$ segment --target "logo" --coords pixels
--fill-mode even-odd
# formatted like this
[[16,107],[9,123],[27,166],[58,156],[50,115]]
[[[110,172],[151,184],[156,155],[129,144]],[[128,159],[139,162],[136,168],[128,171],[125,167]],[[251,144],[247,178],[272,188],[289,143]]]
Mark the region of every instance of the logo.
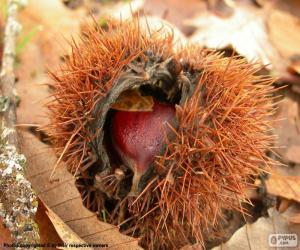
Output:
[[295,234],[270,234],[269,237],[269,246],[272,247],[297,247],[298,243],[297,235]]

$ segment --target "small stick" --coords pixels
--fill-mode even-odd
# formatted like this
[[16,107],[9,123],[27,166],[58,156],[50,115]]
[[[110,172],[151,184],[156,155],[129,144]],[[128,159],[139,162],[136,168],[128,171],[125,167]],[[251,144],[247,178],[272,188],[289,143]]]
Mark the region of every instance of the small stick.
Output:
[[0,215],[3,219],[4,223],[11,233],[15,249],[25,249],[21,244],[30,244],[26,249],[34,249],[33,244],[39,243],[39,232],[38,227],[34,220],[38,204],[36,196],[29,181],[25,179],[24,167],[27,159],[22,155],[18,153],[18,139],[15,127],[16,119],[16,105],[14,68],[16,51],[16,39],[21,27],[17,20],[17,15],[18,9],[24,1],[18,0],[9,0],[7,8],[7,20],[4,35],[4,43],[2,63],[0,74],[0,166],[0,190],[4,192],[0,192]]

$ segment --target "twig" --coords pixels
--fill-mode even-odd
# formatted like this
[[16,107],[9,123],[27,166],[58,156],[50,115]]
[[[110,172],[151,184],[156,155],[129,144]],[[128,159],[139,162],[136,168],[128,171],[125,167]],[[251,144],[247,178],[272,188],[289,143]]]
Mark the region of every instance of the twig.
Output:
[[16,20],[18,5],[19,4],[15,1],[12,0],[8,2],[7,21],[4,34],[4,45],[3,52],[2,65],[0,74],[1,92],[1,101],[3,117],[3,121],[2,126],[11,129],[11,132],[8,136],[8,143],[17,146],[17,137],[16,132],[14,126],[16,120],[16,116],[15,107],[16,109],[15,100],[14,90],[15,80],[14,69],[15,55],[16,39],[18,34],[20,30],[20,24]]
[[38,228],[34,220],[37,208],[37,201],[36,196],[31,187],[31,183],[25,179],[24,168],[26,160],[25,157],[17,152],[18,144],[17,134],[15,129],[16,115],[15,77],[14,71],[16,44],[16,39],[21,27],[17,20],[18,7],[20,7],[24,1],[18,0],[8,0],[7,21],[4,34],[4,43],[2,65],[0,75],[0,85],[1,89],[0,104],[0,129],[1,134],[0,141],[0,190],[5,192],[0,192],[0,213],[6,226],[10,230],[16,249],[24,249],[33,248],[33,245],[25,246],[20,244],[34,244],[39,243],[39,237]]

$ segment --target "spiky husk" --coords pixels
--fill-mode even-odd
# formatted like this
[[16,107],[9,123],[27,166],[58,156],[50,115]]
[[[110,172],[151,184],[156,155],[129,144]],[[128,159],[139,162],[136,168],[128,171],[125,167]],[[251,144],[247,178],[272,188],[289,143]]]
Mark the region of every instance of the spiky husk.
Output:
[[[137,19],[109,26],[107,33],[94,25],[85,31],[79,46],[72,42],[72,53],[59,73],[51,73],[54,91],[53,96],[55,100],[49,104],[51,123],[46,128],[52,138],[60,160],[64,161],[71,172],[77,176],[77,185],[82,195],[85,205],[91,210],[100,212],[104,209],[106,196],[94,186],[94,175],[89,170],[100,163],[91,146],[103,129],[90,126],[96,119],[94,110],[97,105],[102,102],[129,64],[136,59],[145,60],[145,51],[149,51],[165,60],[172,57],[181,62],[184,74],[191,76],[196,72],[195,81],[187,98],[176,106],[177,127],[172,127],[173,137],[166,136],[166,147],[153,166],[156,173],[137,198],[127,197],[115,202],[115,206],[108,215],[107,222],[125,225],[124,232],[142,238],[142,245],[148,248],[177,248],[184,245],[198,242],[203,244],[204,240],[218,229],[218,223],[222,218],[223,210],[232,209],[244,212],[242,202],[248,202],[246,191],[260,173],[272,163],[265,153],[273,142],[269,117],[273,111],[272,98],[273,94],[272,79],[257,74],[261,67],[257,64],[250,64],[244,59],[233,57],[225,58],[220,54],[192,45],[183,48],[179,51],[173,51],[172,36],[163,29],[153,32],[141,28]],[[119,182],[111,171],[102,171],[102,187],[109,188],[113,194]],[[119,217],[125,206],[126,215]]]
[[[246,193],[263,169],[267,169],[273,162],[264,153],[269,150],[274,138],[271,134],[271,122],[269,117],[273,112],[271,99],[273,95],[272,79],[255,75],[260,69],[260,65],[250,64],[243,59],[229,58],[223,58],[219,55],[211,54],[201,58],[202,50],[188,48],[180,53],[178,57],[194,62],[193,69],[203,69],[198,85],[193,94],[182,106],[177,106],[176,112],[179,125],[175,131],[176,139],[166,142],[167,148],[162,156],[157,157],[156,166],[159,177],[147,187],[142,195],[129,206],[134,212],[143,214],[141,224],[145,223],[149,230],[153,230],[154,238],[161,240],[161,230],[163,230],[167,247],[171,241],[174,248],[179,245],[189,244],[194,241],[203,243],[204,238],[212,237],[218,227],[225,209],[231,209],[246,213],[241,203],[249,202]],[[155,207],[147,208],[142,201],[152,199],[149,197],[156,197]],[[203,237],[203,231],[211,235]],[[153,239],[149,237],[148,241],[150,245]]]
[[96,25],[85,29],[85,33],[81,37],[81,45],[79,46],[74,42],[70,43],[72,50],[71,56],[65,59],[65,65],[61,68],[60,72],[50,72],[50,75],[54,81],[52,84],[54,91],[52,96],[56,99],[48,105],[50,112],[49,118],[53,121],[46,128],[50,135],[57,151],[62,157],[71,172],[74,173],[80,168],[82,169],[84,165],[88,165],[89,151],[88,145],[97,135],[98,131],[90,131],[87,124],[95,119],[93,116],[93,111],[95,107],[107,94],[121,73],[123,68],[136,58],[142,55],[145,50],[155,51],[156,54],[166,57],[170,56],[172,52],[172,36],[161,31],[152,33],[151,37],[145,33],[141,31],[138,22],[125,22],[117,26],[113,23],[106,32]]

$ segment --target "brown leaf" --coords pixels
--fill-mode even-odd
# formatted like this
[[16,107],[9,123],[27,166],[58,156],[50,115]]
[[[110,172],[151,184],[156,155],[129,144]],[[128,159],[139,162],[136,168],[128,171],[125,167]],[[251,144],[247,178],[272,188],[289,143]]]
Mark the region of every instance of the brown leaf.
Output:
[[294,16],[287,12],[275,9],[271,12],[269,17],[267,23],[269,30],[269,36],[271,41],[275,46],[280,53],[282,57],[286,58],[290,58],[295,55],[300,55],[300,19]]
[[289,221],[296,224],[300,224],[300,211],[299,213],[295,215],[288,218]]
[[[77,234],[73,232],[71,228],[64,223],[55,213],[44,204],[46,211],[45,211],[48,217],[52,223],[63,242],[67,244],[88,244],[80,238]],[[94,248],[88,247],[87,247],[84,249],[91,250]],[[42,203],[43,203],[41,200],[39,201]]]
[[300,163],[300,125],[299,114],[300,110],[299,108],[300,100],[298,95],[290,93],[287,93],[285,97],[278,107],[278,111],[276,115],[276,120],[278,117],[279,121],[275,123],[275,133],[278,137],[278,147],[275,148],[275,151],[281,156],[282,160],[286,163],[292,162],[296,163]]
[[286,219],[284,218],[284,214],[279,214],[275,209],[269,209],[270,218],[265,218],[263,217],[258,219],[255,223],[251,224],[247,224],[241,228],[232,236],[230,240],[223,244],[217,247],[213,248],[213,250],[241,250],[239,249],[248,250],[252,250],[269,249],[268,239],[270,234],[281,233],[288,233],[297,234],[299,239],[300,233],[300,225],[295,225],[297,224],[290,225]]
[[293,91],[298,94],[300,94],[300,85],[294,85],[296,84],[292,85],[292,91]]
[[110,16],[118,19],[118,21],[121,17],[124,20],[129,18],[133,15],[132,14],[140,10],[142,7],[144,3],[144,0],[133,0],[129,2],[131,3],[130,4],[126,1],[122,1],[116,2],[112,1],[112,3],[106,4],[102,6],[101,5],[100,11],[102,16]]
[[144,11],[147,15],[155,16],[157,18],[161,18],[170,23],[186,35],[189,35],[196,30],[194,26],[193,28],[190,24],[186,23],[186,20],[196,16],[199,13],[208,13],[206,1],[192,0],[181,1],[175,0],[167,0],[163,1],[159,0],[145,0],[145,3],[143,7]]
[[283,176],[275,174],[272,174],[266,182],[267,192],[270,194],[277,196],[283,197],[287,199],[294,200],[300,202],[300,177],[298,176]]
[[[223,17],[221,18],[226,18],[230,17],[233,13],[233,6],[228,5],[229,1],[221,0],[207,0],[208,7],[210,11],[211,11],[218,16]],[[231,2],[231,5],[233,5],[233,2]]]
[[281,198],[279,203],[278,210],[281,214],[282,213],[286,211],[288,209],[292,202],[291,200],[283,198]]
[[0,217],[0,249],[5,249],[3,248],[2,247],[4,242],[5,243],[11,244],[12,242],[10,231],[3,225],[3,220],[1,216]]
[[290,71],[293,73],[300,75],[300,60],[298,60],[292,63],[291,64],[289,67]]
[[139,111],[152,111],[153,109],[154,104],[153,97],[151,96],[142,96],[140,92],[137,90],[128,90],[123,92],[112,106],[113,109],[123,111],[130,111],[134,112]]
[[[230,18],[220,18],[210,13],[199,13],[198,17],[189,19],[191,20],[185,22],[198,28],[197,30],[191,37],[192,42],[195,42],[207,47],[217,49],[222,49],[228,47],[232,47],[240,54],[250,60],[258,60],[268,68],[274,75],[278,76],[282,79],[295,82],[299,80],[293,78],[287,69],[290,63],[289,58],[279,53],[277,45],[272,42],[269,36],[268,21],[269,13],[273,13],[274,6],[270,2],[263,8],[258,8],[250,4],[235,3],[234,13],[232,14]],[[286,24],[282,22],[281,27],[285,26]]]
[[231,46],[236,49],[237,52],[250,60],[259,60],[264,64],[268,64],[281,58],[276,49],[270,44],[265,24],[265,19],[263,15],[255,9],[249,7],[248,9],[236,7],[232,16],[225,19],[217,17],[211,14],[205,15],[200,15],[196,18],[190,20],[189,23],[197,27],[198,31],[194,33],[191,39],[194,42],[199,43],[204,46],[211,48],[215,48],[219,49]]
[[[39,204],[36,216],[36,221],[39,227],[40,238],[41,244],[46,244],[51,243],[55,245],[59,245],[63,244],[63,242],[57,233],[52,223],[46,213],[46,208],[43,203],[44,202],[39,201]],[[57,249],[54,247],[52,248],[46,248],[49,249]]]
[[295,202],[288,208],[288,209],[284,214],[285,218],[291,223],[298,224],[300,224],[300,204]]
[[175,50],[177,49],[181,49],[182,47],[181,46],[186,44],[188,42],[186,37],[179,28],[172,23],[159,17],[155,16],[148,15],[146,16],[141,18],[140,23],[142,28],[143,27],[146,31],[149,28],[154,31],[160,30],[163,27],[167,29],[165,30],[173,34],[173,46]]
[[[287,0],[283,1],[275,1],[272,3],[271,4],[275,5],[275,6],[277,9],[285,11],[299,18],[300,18],[300,4],[299,0]],[[267,0],[265,0],[263,1],[269,2],[271,2]]]
[[75,232],[80,238],[89,243],[93,244],[95,243],[108,244],[111,249],[141,249],[137,244],[137,240],[126,236],[119,233],[116,227],[105,223],[98,220],[97,215],[89,211],[83,206],[80,194],[74,184],[74,177],[68,172],[63,164],[57,169],[53,178],[58,180],[55,182],[50,182],[49,178],[57,159],[52,149],[42,143],[31,134],[23,131],[20,132],[21,138],[21,150],[27,157],[28,162],[27,171],[27,176],[37,194],[51,210],[61,218],[63,222]]

